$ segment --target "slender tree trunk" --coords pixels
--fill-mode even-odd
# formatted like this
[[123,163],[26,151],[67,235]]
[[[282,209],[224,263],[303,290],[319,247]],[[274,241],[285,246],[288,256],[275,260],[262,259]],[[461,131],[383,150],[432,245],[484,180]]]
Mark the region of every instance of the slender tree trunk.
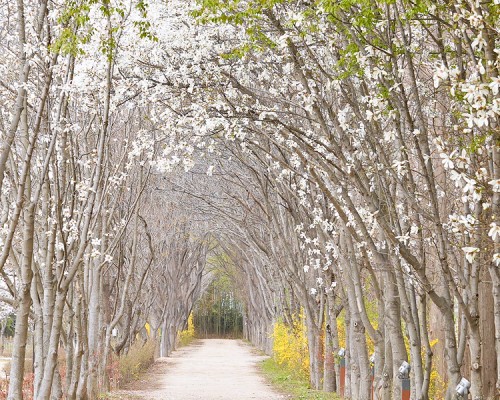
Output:
[[33,274],[32,269],[33,246],[34,232],[34,206],[30,206],[24,213],[23,254],[21,269],[21,287],[18,293],[18,306],[16,312],[16,324],[13,347],[13,352],[10,376],[10,380],[8,396],[8,400],[18,400],[23,398],[22,388],[23,384],[25,364],[26,349],[28,337],[29,317],[31,306],[31,287]]
[[335,355],[338,350],[338,335],[335,316],[335,308],[333,290],[331,287],[331,273],[325,287],[330,288],[327,292],[326,323],[325,341],[324,350],[324,364],[323,371],[324,369],[323,382],[323,390],[327,392],[336,392],[336,380]]
[[492,281],[492,292],[493,296],[494,316],[494,322],[495,326],[494,330],[495,338],[496,362],[497,366],[496,389],[497,393],[500,393],[500,278],[498,268],[491,263],[490,264],[489,270]]
[[100,327],[101,297],[101,274],[96,265],[90,271],[90,286],[90,296],[88,308],[88,342],[87,347],[89,355],[88,360],[89,361],[87,383],[87,395],[88,399],[93,399],[98,397],[98,369],[100,345]]
[[[390,339],[391,344],[393,365],[392,377],[396,377],[400,366],[403,361],[408,361],[402,333],[399,296],[395,280],[394,275],[391,271],[384,272],[385,278],[385,289],[384,293],[385,309],[385,326],[387,330],[386,333]],[[401,398],[401,387],[400,382],[392,382],[392,396],[395,400]]]
[[352,361],[351,346],[351,322],[350,309],[347,300],[345,305],[344,303],[345,317],[345,322],[344,326],[345,332],[345,374],[344,397],[350,399],[352,395],[352,373],[350,365]]
[[483,392],[481,360],[481,338],[479,326],[478,325],[473,327],[469,327],[469,345],[471,360],[471,371],[470,380],[471,386],[470,391],[473,400],[483,400]]
[[44,369],[42,383],[37,399],[38,400],[45,400],[51,398],[53,394],[52,392],[54,377],[57,371],[58,365],[59,344],[61,335],[64,310],[66,299],[66,293],[64,292],[58,291],[56,295],[53,320],[49,345],[47,351],[47,357]]
[[310,382],[313,389],[320,390],[321,388],[321,384],[322,372],[321,365],[322,359],[318,356],[322,353],[321,349],[322,345],[321,340],[321,334],[320,329],[316,326],[314,322],[308,322],[307,325],[307,331],[309,352],[310,368]]

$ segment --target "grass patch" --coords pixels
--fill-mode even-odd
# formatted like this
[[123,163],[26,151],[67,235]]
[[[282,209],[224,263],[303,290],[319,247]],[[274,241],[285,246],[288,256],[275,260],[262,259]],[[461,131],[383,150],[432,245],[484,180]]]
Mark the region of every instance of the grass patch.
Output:
[[285,365],[278,365],[272,357],[263,361],[260,366],[262,371],[267,379],[279,390],[291,395],[290,399],[295,400],[337,400],[341,398],[336,393],[328,393],[310,389],[308,381],[302,377],[299,376]]

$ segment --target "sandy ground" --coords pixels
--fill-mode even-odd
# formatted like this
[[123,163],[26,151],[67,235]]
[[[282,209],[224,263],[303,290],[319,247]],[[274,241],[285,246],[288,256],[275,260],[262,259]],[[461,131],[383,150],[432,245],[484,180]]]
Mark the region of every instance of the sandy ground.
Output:
[[171,357],[158,360],[142,382],[136,382],[135,386],[136,390],[130,390],[118,392],[113,396],[114,399],[167,400],[192,400],[196,399],[211,400],[247,400],[251,399],[268,400],[284,399],[286,397],[274,391],[259,374],[256,364],[265,358],[256,354],[252,347],[239,340],[208,339],[198,341],[194,344],[183,348],[173,353]]

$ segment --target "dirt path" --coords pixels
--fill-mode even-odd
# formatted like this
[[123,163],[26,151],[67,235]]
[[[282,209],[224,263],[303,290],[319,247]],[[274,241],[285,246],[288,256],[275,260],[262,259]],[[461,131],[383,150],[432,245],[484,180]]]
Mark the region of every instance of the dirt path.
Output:
[[211,400],[247,400],[251,399],[268,400],[284,399],[285,397],[273,391],[258,373],[256,363],[265,358],[255,354],[250,346],[238,340],[211,339],[198,341],[194,344],[183,348],[173,353],[171,357],[159,360],[142,382],[138,382],[135,386],[138,390],[129,390],[116,393],[113,399],[170,400],[192,400],[196,399]]

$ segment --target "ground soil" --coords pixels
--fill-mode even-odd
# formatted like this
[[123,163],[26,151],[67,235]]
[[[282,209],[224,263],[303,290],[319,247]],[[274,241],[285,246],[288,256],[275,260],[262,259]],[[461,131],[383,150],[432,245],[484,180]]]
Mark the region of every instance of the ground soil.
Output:
[[257,354],[251,346],[239,340],[221,339],[207,339],[197,341],[191,345],[182,348],[174,352],[171,357],[159,359],[142,379],[135,382],[125,390],[113,393],[112,399],[145,400],[192,400],[196,399],[211,400],[247,400],[251,399],[268,400],[278,400],[286,397],[274,391],[258,372],[257,363],[266,357]]

